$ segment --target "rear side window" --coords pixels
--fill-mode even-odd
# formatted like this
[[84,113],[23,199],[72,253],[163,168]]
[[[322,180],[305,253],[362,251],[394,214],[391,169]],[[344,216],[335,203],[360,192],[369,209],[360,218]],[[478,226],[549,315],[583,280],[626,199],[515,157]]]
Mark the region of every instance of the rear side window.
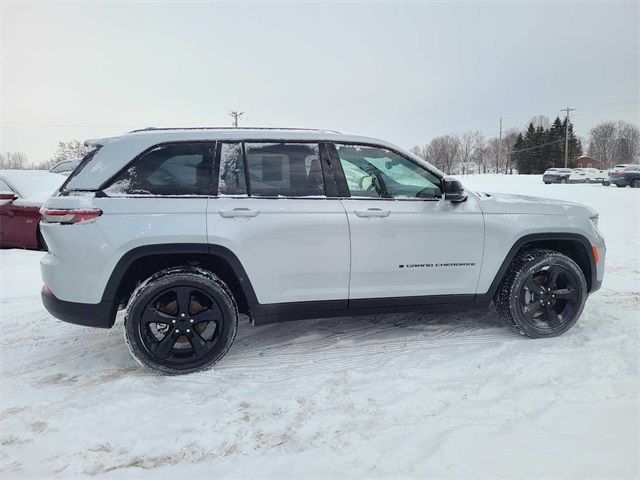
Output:
[[219,191],[220,195],[242,195],[247,194],[253,197],[277,197],[281,196],[290,197],[324,196],[325,191],[317,144],[289,143],[230,143],[222,145],[220,156]]
[[211,188],[212,164],[212,149],[210,144],[200,143],[182,143],[159,146],[145,153],[124,171],[118,174],[110,186],[104,190],[106,194],[111,195],[131,194],[136,195],[209,195]]

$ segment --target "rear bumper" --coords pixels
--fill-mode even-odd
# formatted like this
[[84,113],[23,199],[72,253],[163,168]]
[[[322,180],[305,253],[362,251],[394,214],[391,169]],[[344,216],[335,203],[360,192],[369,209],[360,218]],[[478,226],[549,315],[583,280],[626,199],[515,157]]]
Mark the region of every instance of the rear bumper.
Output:
[[97,304],[89,304],[64,301],[57,298],[53,293],[43,290],[41,293],[42,302],[47,311],[53,316],[58,319],[69,323],[86,326],[101,328],[112,328],[117,310],[117,305],[113,302],[104,301]]

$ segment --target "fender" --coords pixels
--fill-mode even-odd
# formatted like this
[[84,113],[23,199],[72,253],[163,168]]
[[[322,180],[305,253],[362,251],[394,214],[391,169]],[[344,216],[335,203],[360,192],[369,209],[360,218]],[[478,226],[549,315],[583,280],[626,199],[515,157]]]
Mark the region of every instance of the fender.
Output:
[[518,239],[509,250],[493,280],[489,289],[485,294],[476,294],[475,303],[487,304],[491,302],[509,266],[518,252],[527,244],[548,241],[559,241],[566,240],[579,242],[584,248],[589,259],[591,278],[586,278],[590,293],[594,292],[599,288],[600,284],[597,279],[596,261],[594,257],[591,243],[585,236],[575,233],[537,233],[526,235]]
[[234,272],[241,286],[250,305],[258,304],[256,295],[251,283],[241,263],[235,254],[227,248],[218,245],[182,243],[168,243],[162,244],[146,245],[134,248],[123,255],[116,265],[108,281],[102,296],[102,301],[112,302],[116,300],[117,293],[123,278],[128,269],[133,262],[141,258],[151,256],[173,254],[205,254],[220,258],[226,261],[230,266]]

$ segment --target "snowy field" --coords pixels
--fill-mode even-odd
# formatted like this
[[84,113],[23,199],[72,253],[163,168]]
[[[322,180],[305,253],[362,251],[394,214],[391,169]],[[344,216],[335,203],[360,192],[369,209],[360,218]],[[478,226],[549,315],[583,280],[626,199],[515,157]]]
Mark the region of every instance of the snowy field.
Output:
[[121,318],[112,330],[96,330],[55,321],[40,305],[39,252],[0,250],[1,393],[0,404],[0,478],[85,477],[118,478],[353,477],[639,477],[639,449],[640,191],[595,185],[543,185],[539,176],[485,176],[461,178],[470,189],[562,198],[587,204],[600,211],[600,228],[606,237],[608,250],[604,287],[590,298],[577,325],[561,338],[533,341],[513,334],[499,323],[492,309],[457,315],[415,314],[304,321],[254,328],[243,318],[234,346],[215,369],[182,377],[162,377],[139,368],[129,355],[122,336]]

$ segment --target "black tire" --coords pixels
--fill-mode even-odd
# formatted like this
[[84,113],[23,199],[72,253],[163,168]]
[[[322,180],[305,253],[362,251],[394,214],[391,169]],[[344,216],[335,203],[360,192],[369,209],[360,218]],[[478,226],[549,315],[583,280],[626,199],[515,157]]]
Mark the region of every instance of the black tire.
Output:
[[611,182],[607,180],[605,180],[602,182],[603,186],[610,186]]
[[624,188],[627,186],[625,185],[616,184],[616,187],[620,188]]
[[125,318],[125,338],[133,357],[141,365],[166,374],[184,374],[206,369],[220,360],[226,353],[234,341],[238,324],[238,309],[232,294],[224,282],[211,272],[195,267],[175,267],[160,271],[141,284],[131,297]]
[[561,184],[565,184],[567,183],[567,179],[565,178],[561,178],[560,181]]
[[551,183],[552,182],[545,182],[543,183],[547,185]]
[[630,185],[631,185],[631,188],[640,188],[640,179],[636,178],[637,179],[633,179]]
[[586,178],[584,183],[588,184],[592,182],[591,181],[589,178]]
[[516,333],[533,338],[542,338],[558,336],[570,329],[580,316],[588,295],[585,277],[579,266],[570,258],[556,251],[536,249],[522,252],[515,257],[503,279],[494,299],[495,306],[501,319]]

